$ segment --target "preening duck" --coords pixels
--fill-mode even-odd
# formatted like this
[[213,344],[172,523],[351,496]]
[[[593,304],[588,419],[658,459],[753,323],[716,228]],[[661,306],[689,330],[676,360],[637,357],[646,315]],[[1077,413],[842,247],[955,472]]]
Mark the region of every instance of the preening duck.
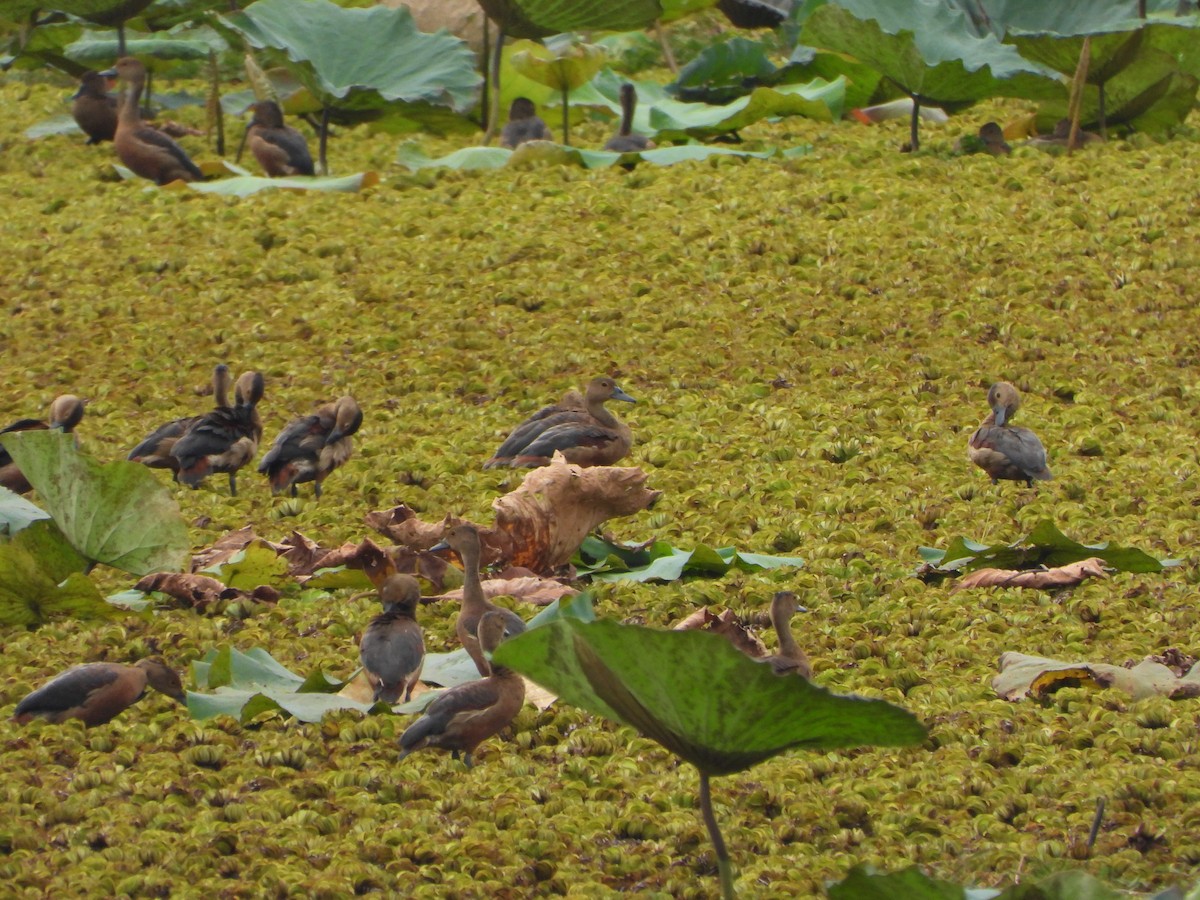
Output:
[[993,484],[1001,480],[1025,481],[1032,488],[1034,480],[1051,480],[1053,476],[1047,466],[1045,448],[1032,430],[1010,424],[1021,403],[1020,394],[1011,383],[999,382],[992,385],[988,393],[988,401],[991,411],[970,438],[968,444],[968,458],[989,475]]
[[258,466],[258,471],[268,476],[274,494],[289,490],[294,498],[297,494],[297,483],[314,482],[314,495],[320,499],[323,482],[331,472],[345,463],[353,453],[353,436],[362,424],[362,412],[353,397],[345,396],[321,407],[315,413],[292,420],[281,431]]
[[178,479],[195,489],[210,473],[228,472],[231,496],[236,496],[236,472],[255,456],[262,433],[262,423],[256,408],[264,392],[264,378],[259,372],[245,372],[237,381],[235,387],[235,405],[231,408],[218,408],[200,417],[174,445],[170,451],[178,463]]
[[[178,481],[179,461],[171,452],[176,442],[195,424],[201,419],[202,414],[177,418],[157,428],[129,452],[127,459],[154,468],[169,468]],[[215,410],[229,410],[228,392],[232,386],[232,376],[228,365],[220,364],[215,367],[213,374],[213,393]]]

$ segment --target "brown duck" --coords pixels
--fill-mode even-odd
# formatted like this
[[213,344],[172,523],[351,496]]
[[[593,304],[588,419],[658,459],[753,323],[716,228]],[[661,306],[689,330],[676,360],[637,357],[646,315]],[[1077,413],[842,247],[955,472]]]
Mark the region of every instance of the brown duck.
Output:
[[74,667],[59,675],[21,700],[14,712],[13,719],[23,725],[35,717],[41,717],[53,723],[59,723],[71,718],[79,718],[89,727],[107,723],[142,697],[148,685],[182,704],[186,699],[180,679],[176,672],[157,659],[144,659],[132,666],[112,663],[93,663]]
[[396,574],[388,577],[378,591],[384,611],[370,622],[360,641],[360,660],[374,691],[374,700],[394,704],[402,697],[405,703],[409,700],[422,670],[425,653],[422,630],[416,620],[416,613],[420,600],[420,586],[414,577],[404,574]]
[[114,147],[123,164],[136,174],[161,186],[177,180],[190,181],[202,180],[203,174],[178,144],[167,136],[143,123],[140,116],[139,104],[146,77],[145,66],[132,56],[119,59],[114,68],[102,74],[115,75],[127,86],[119,108],[118,122],[114,137]]
[[[461,751],[467,768],[473,767],[472,755],[478,745],[510,724],[519,712],[524,701],[525,683],[519,674],[495,664],[488,664],[491,674],[481,680],[459,685],[444,692],[431,702],[422,716],[403,733],[399,740],[401,749],[400,760],[419,749],[433,747],[451,751],[452,758],[457,759]],[[496,610],[486,614],[479,623],[479,636],[483,650],[490,655],[503,640],[506,626],[503,618]]]
[[297,483],[314,482],[315,497],[320,498],[324,479],[349,459],[353,451],[352,435],[357,432],[362,422],[362,413],[356,401],[351,396],[345,396],[334,402],[324,405],[313,414],[295,419],[286,425],[258,466],[258,472],[268,475],[274,494],[289,490],[294,498],[297,494]]
[[617,135],[610,139],[604,146],[605,150],[620,153],[641,151],[654,148],[655,144],[647,137],[632,133],[632,127],[636,106],[636,91],[633,84],[626,82],[621,85],[620,92],[620,99],[622,110],[621,124]]
[[481,675],[486,676],[490,673],[489,663],[483,653],[478,635],[479,624],[484,614],[495,613],[505,625],[504,635],[511,636],[523,632],[526,628],[524,620],[513,611],[497,606],[485,598],[480,575],[480,561],[482,549],[478,531],[473,525],[464,523],[449,529],[443,541],[430,548],[432,552],[452,548],[463,562],[464,576],[462,606],[455,625],[456,636],[474,662]]
[[776,675],[798,675],[806,679],[811,679],[813,672],[810,660],[807,655],[799,646],[790,629],[790,620],[798,608],[796,595],[789,591],[781,591],[774,595],[770,609],[770,618],[778,639],[779,652],[760,660],[765,664],[770,665]]
[[[179,468],[178,459],[170,453],[175,444],[202,416],[198,415],[178,418],[167,423],[156,429],[134,448],[127,456],[128,460],[141,463],[152,468],[166,468],[172,470],[177,481]],[[232,385],[232,377],[228,365],[221,364],[215,367],[213,375],[213,387],[214,405],[217,410],[229,409],[228,393]]]
[[545,407],[516,428],[485,464],[484,468],[503,466],[521,467],[547,465],[556,451],[561,451],[569,462],[583,466],[612,465],[627,454],[632,444],[631,429],[606,409],[605,403],[612,399],[630,402],[637,402],[608,377],[597,377],[590,381],[585,391],[582,409],[568,406]]
[[[54,400],[50,408],[49,422],[45,422],[35,419],[21,419],[0,430],[0,435],[30,430],[56,429],[70,434],[83,418],[84,412],[84,402],[74,395],[61,395]],[[25,493],[31,490],[31,486],[22,474],[9,453],[0,441],[0,484],[16,493]]]
[[314,176],[314,165],[306,142],[302,134],[294,128],[285,125],[282,111],[277,102],[270,100],[255,102],[251,107],[253,115],[248,124],[236,157],[240,161],[243,148],[247,145],[267,176],[272,178],[299,175]]
[[181,482],[195,488],[210,474],[222,472],[229,474],[231,496],[236,496],[236,472],[255,456],[262,433],[262,424],[256,408],[263,395],[264,379],[259,372],[245,372],[237,381],[235,387],[235,405],[231,408],[218,408],[200,417],[174,445],[170,452],[178,462],[178,477]]
[[508,119],[502,131],[500,145],[512,149],[527,141],[542,140],[552,140],[553,136],[547,125],[537,114],[535,104],[524,96],[514,99],[510,107]]
[[999,382],[992,385],[988,393],[988,403],[992,410],[968,441],[968,458],[988,474],[993,484],[1001,480],[1025,481],[1032,488],[1034,480],[1051,480],[1053,476],[1047,466],[1045,450],[1041,442],[1031,430],[1009,424],[1021,404],[1020,394],[1011,383]]
[[118,123],[117,99],[108,92],[108,81],[104,75],[95,71],[86,71],[81,78],[80,87],[72,98],[72,116],[79,127],[88,137],[88,145],[113,140]]

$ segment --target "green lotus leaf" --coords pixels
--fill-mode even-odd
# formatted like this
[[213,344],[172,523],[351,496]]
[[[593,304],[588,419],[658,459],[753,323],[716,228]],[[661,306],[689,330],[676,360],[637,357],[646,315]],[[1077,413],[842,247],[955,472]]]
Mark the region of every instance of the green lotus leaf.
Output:
[[566,2],[559,0],[479,0],[480,5],[491,20],[499,25],[508,37],[537,39],[557,34],[579,31],[629,31],[642,29],[650,25],[664,13],[660,0],[573,0]]
[[576,43],[570,45],[560,53],[556,53],[543,46],[531,44],[528,48],[514,53],[510,61],[513,68],[524,77],[558,91],[575,89],[592,79],[603,66],[606,56],[604,49],[592,44]]
[[[852,868],[843,880],[829,886],[827,893],[830,900],[933,900],[968,900],[967,892],[960,886],[928,876],[915,865],[894,873],[878,873],[868,866],[859,865]],[[994,896],[996,892],[990,892],[989,896]]]
[[35,69],[50,65],[77,77],[89,67],[69,59],[65,54],[65,48],[78,39],[84,32],[84,27],[76,22],[41,25],[31,30],[21,43],[14,48],[14,54],[5,65],[18,69]]
[[658,541],[646,548],[631,549],[590,536],[581,547],[574,561],[579,577],[589,576],[596,581],[674,581],[686,575],[720,577],[733,568],[749,572],[786,567],[801,567],[805,563],[801,558],[739,552],[731,547],[714,549],[701,545],[690,551],[676,549],[666,542]]
[[671,22],[716,6],[718,0],[661,0],[662,12],[660,18],[663,23]]
[[373,587],[373,583],[361,569],[355,569],[342,566],[317,570],[304,584],[306,589],[334,590],[338,589],[369,590]]
[[99,591],[86,575],[78,571],[70,573],[60,584],[49,574],[45,561],[35,554],[37,550],[25,545],[24,541],[0,544],[0,625],[35,627],[53,618],[106,619],[124,615],[121,611],[105,602]]
[[32,523],[13,537],[11,544],[30,553],[44,573],[56,583],[61,582],[74,573],[86,573],[91,563],[74,548],[53,520],[43,519]]
[[[155,71],[161,71],[177,61],[208,59],[211,47],[202,41],[150,36],[151,37],[126,39],[125,54],[140,58],[147,67]],[[104,68],[113,63],[121,55],[117,38],[101,37],[89,33],[66,47],[65,52],[70,59],[93,68]]]
[[203,570],[206,573],[211,574],[231,588],[250,591],[262,585],[283,586],[294,583],[289,574],[287,560],[261,541],[254,541],[220,565]]
[[461,113],[474,104],[480,82],[473,55],[464,42],[445,33],[431,35],[418,31],[407,9],[378,6],[364,9],[345,9],[325,0],[259,0],[239,12],[229,13],[221,21],[242,35],[255,48],[279,52],[281,60],[324,106],[374,110],[392,102],[446,106]]
[[331,176],[270,178],[250,175],[244,175],[207,182],[191,182],[186,187],[201,193],[233,197],[245,197],[264,191],[279,190],[331,192],[357,192],[379,183],[379,175],[374,172],[362,172],[345,176]]
[[51,518],[49,514],[20,495],[0,485],[0,536],[13,535],[37,521]]
[[154,0],[52,0],[52,3],[42,4],[44,8],[78,17],[99,25],[117,25],[135,16],[149,6]]
[[37,492],[51,516],[75,549],[87,558],[140,576],[155,571],[179,571],[191,545],[175,498],[146,467],[120,460],[103,465],[76,449],[74,436],[52,431],[24,431],[3,436],[3,444]]
[[[771,151],[741,151],[729,148],[694,144],[680,145],[624,154],[571,147],[545,141],[524,143],[514,151],[506,148],[486,147],[464,148],[439,158],[430,158],[414,143],[406,143],[399,148],[396,162],[412,171],[430,168],[445,168],[464,171],[498,169],[510,165],[574,165],[589,169],[604,168],[639,160],[662,166],[723,156],[746,158],[768,159],[777,154]],[[800,153],[810,152],[810,148],[797,148]]]
[[866,745],[903,746],[923,741],[926,731],[913,715],[884,701],[836,695],[801,678],[783,678],[738,652],[721,636],[693,631],[663,631],[605,621],[586,623],[568,617],[505,641],[494,653],[496,661],[527,676],[567,702],[639,730],[708,775],[732,774],[794,747],[821,750]]

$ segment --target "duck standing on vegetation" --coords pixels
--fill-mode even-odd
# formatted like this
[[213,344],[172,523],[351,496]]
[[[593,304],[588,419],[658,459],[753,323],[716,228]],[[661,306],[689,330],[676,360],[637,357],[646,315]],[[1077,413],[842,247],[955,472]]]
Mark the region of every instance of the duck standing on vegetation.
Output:
[[1036,480],[1051,480],[1053,476],[1047,466],[1045,450],[1041,442],[1031,430],[1021,427],[1014,427],[1010,423],[1021,403],[1019,392],[1011,383],[999,382],[992,385],[988,393],[988,403],[992,410],[968,441],[968,458],[988,474],[995,485],[1000,480],[1025,481],[1030,488]]
[[558,407],[545,407],[516,428],[485,464],[483,468],[534,466],[548,465],[555,451],[561,451],[568,461],[583,466],[612,465],[627,454],[632,444],[631,429],[606,409],[604,404],[610,399],[637,402],[608,377],[596,377],[588,383],[581,408],[564,405],[576,402],[569,393]]
[[[0,430],[0,435],[23,431],[52,429],[71,434],[84,416],[84,402],[74,395],[61,395],[54,400],[50,408],[49,422],[45,422],[35,419],[21,419]],[[0,442],[0,485],[16,493],[25,493],[31,490],[31,486],[17,467],[10,454]]]
[[[171,470],[178,482],[179,460],[170,453],[175,444],[202,416],[198,415],[178,418],[158,427],[128,454],[127,459],[154,468],[166,468]],[[215,367],[213,375],[213,390],[215,409],[220,410],[229,410],[228,393],[233,381],[228,365],[221,364]]]
[[798,645],[789,627],[790,620],[798,608],[796,595],[790,591],[780,591],[774,595],[770,608],[770,618],[778,639],[779,652],[760,660],[765,664],[770,665],[776,675],[798,675],[806,679],[811,679],[813,672],[811,663],[806,653]]
[[[472,754],[480,743],[499,732],[513,721],[524,702],[525,684],[520,675],[494,663],[489,663],[489,675],[481,680],[459,685],[444,692],[431,702],[421,717],[406,729],[398,741],[401,748],[400,760],[419,749],[433,747],[451,751],[452,759],[458,759],[460,751],[468,768],[473,766]],[[479,641],[484,652],[491,655],[504,638],[506,623],[498,610],[484,615],[479,624]]]
[[508,119],[502,131],[500,145],[512,149],[524,142],[538,140],[553,140],[553,135],[547,125],[537,114],[534,102],[524,97],[515,98],[510,107]]
[[397,574],[388,577],[378,591],[384,611],[370,622],[360,641],[360,660],[374,691],[374,700],[394,704],[403,696],[404,703],[409,701],[422,669],[425,653],[422,630],[415,617],[420,600],[420,586],[416,579],[407,574]]
[[286,425],[260,463],[258,471],[267,475],[275,494],[289,489],[294,498],[297,494],[296,484],[313,481],[315,496],[321,498],[323,480],[351,457],[353,450],[352,436],[362,424],[362,412],[353,397],[345,396],[335,402],[322,406],[313,414],[295,419]]
[[80,87],[72,98],[72,116],[79,127],[89,137],[86,143],[90,145],[113,140],[118,123],[117,99],[108,92],[108,82],[104,75],[95,71],[86,71],[81,78]]
[[20,700],[12,717],[18,724],[25,724],[35,717],[41,717],[53,723],[60,723],[71,718],[79,718],[89,727],[107,723],[142,697],[147,685],[181,703],[187,702],[178,674],[158,659],[146,658],[131,666],[112,663],[93,663],[73,667]]
[[140,116],[139,104],[146,77],[145,67],[138,59],[125,56],[117,61],[113,69],[101,74],[116,75],[127,86],[119,108],[118,122],[114,137],[114,147],[123,164],[136,174],[162,185],[178,180],[189,182],[202,180],[203,174],[178,144],[167,136],[143,123]]
[[486,677],[491,670],[482,650],[478,630],[482,617],[490,613],[496,614],[504,624],[504,636],[511,636],[525,631],[526,627],[524,620],[514,612],[491,603],[484,595],[480,573],[480,563],[482,548],[478,531],[473,525],[463,523],[449,529],[443,541],[430,548],[432,552],[453,548],[463,562],[464,576],[462,605],[455,627],[456,636],[475,664],[480,674]]
[[654,148],[654,143],[648,137],[632,133],[633,120],[636,108],[636,91],[632,83],[626,82],[621,85],[620,92],[620,99],[622,110],[622,117],[619,132],[604,145],[605,150],[620,153],[641,151]]
[[252,153],[267,176],[272,178],[297,175],[314,176],[314,165],[305,139],[299,131],[285,124],[281,107],[273,100],[258,101],[252,105],[253,115],[248,124],[236,157],[240,161],[243,148],[248,144]]
[[218,408],[200,417],[174,445],[170,452],[177,459],[179,480],[195,489],[210,473],[228,472],[231,496],[236,496],[236,472],[254,457],[262,434],[262,424],[256,408],[263,395],[264,379],[259,372],[245,372],[237,381],[235,387],[235,405],[231,408]]

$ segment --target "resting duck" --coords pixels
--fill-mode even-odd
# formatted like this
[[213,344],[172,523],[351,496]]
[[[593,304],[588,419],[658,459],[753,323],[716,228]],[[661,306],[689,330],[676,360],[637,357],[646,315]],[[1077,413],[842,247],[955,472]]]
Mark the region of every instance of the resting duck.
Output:
[[252,153],[267,176],[272,178],[297,175],[314,176],[314,164],[304,137],[298,130],[284,124],[283,114],[279,104],[272,100],[255,102],[251,107],[253,115],[248,125],[236,158],[240,160],[243,148],[248,144]]
[[805,652],[799,647],[789,627],[790,620],[798,608],[796,595],[789,591],[781,591],[774,595],[770,609],[771,622],[778,638],[779,653],[763,658],[762,662],[771,666],[776,675],[798,675],[806,679],[811,679],[813,672],[810,660]]
[[606,409],[604,404],[610,399],[637,402],[608,377],[598,377],[589,381],[581,409],[568,406],[545,407],[516,428],[483,467],[490,468],[507,465],[514,467],[548,465],[555,451],[561,451],[569,462],[583,466],[612,465],[627,454],[632,444],[631,429]]
[[41,717],[53,723],[60,723],[71,718],[79,718],[89,727],[107,723],[142,697],[148,685],[180,703],[187,702],[178,674],[159,660],[147,658],[131,666],[112,663],[94,663],[73,667],[20,700],[12,717],[18,724],[25,724],[35,717]]
[[108,82],[104,75],[95,71],[88,71],[83,74],[78,91],[73,95],[72,116],[79,127],[89,137],[86,143],[90,145],[113,140],[117,126],[117,99],[108,92]]
[[[459,685],[446,691],[433,700],[419,719],[405,730],[399,740],[401,760],[420,748],[433,747],[449,750],[455,760],[462,752],[467,768],[473,767],[472,754],[480,743],[499,732],[513,721],[524,702],[525,683],[519,674],[495,664],[489,664],[490,675],[481,680]],[[486,614],[479,623],[479,638],[484,651],[490,655],[504,638],[505,622],[497,610]]]
[[324,479],[351,457],[353,450],[352,436],[362,424],[362,413],[356,401],[351,396],[344,396],[335,402],[322,406],[313,414],[295,419],[286,425],[276,438],[271,448],[259,464],[258,471],[268,476],[274,495],[290,488],[291,496],[297,496],[297,483],[314,482],[315,497],[320,498]]
[[1020,395],[1012,383],[1001,382],[991,385],[988,394],[988,403],[992,410],[968,441],[968,458],[988,474],[995,485],[999,480],[1025,481],[1030,488],[1036,480],[1051,480],[1053,476],[1047,466],[1045,450],[1041,442],[1031,430],[1009,424],[1021,404]]
[[473,525],[464,523],[454,527],[448,531],[443,541],[430,548],[432,552],[453,548],[463,562],[464,576],[462,606],[455,625],[456,636],[474,662],[480,674],[486,677],[490,672],[490,665],[483,652],[478,634],[479,623],[485,614],[494,613],[504,625],[504,636],[511,636],[525,631],[526,626],[524,620],[514,612],[491,603],[484,596],[480,573],[481,544],[478,531]]
[[620,98],[622,110],[622,117],[619,132],[604,145],[605,150],[621,153],[630,152],[637,152],[654,148],[655,144],[647,137],[632,133],[632,127],[636,106],[636,91],[632,83],[626,82],[621,85],[620,92]]
[[113,69],[101,74],[118,76],[127,86],[118,113],[118,122],[114,137],[114,147],[123,164],[136,174],[162,185],[178,180],[190,182],[202,180],[203,174],[178,144],[167,136],[143,123],[140,116],[139,104],[146,77],[145,67],[138,59],[125,56],[117,61]]
[[360,641],[360,660],[374,691],[374,700],[394,704],[403,696],[404,703],[409,700],[422,670],[425,653],[422,630],[416,620],[416,613],[421,597],[419,583],[410,575],[396,574],[387,578],[378,591],[384,611],[370,622]]
[[195,489],[210,473],[228,472],[231,496],[236,496],[236,472],[255,456],[262,433],[262,424],[256,408],[263,395],[264,379],[259,372],[245,372],[237,381],[235,387],[235,404],[233,408],[218,408],[200,417],[174,445],[169,453],[177,459],[179,480]]
[[[49,422],[44,422],[34,419],[21,419],[0,430],[0,435],[22,431],[54,429],[70,434],[80,422],[84,414],[84,402],[74,395],[61,395],[54,400],[50,408]],[[31,486],[17,467],[8,451],[0,444],[0,484],[16,493],[25,493],[31,490]]]
[[515,98],[510,107],[508,120],[502,131],[500,145],[512,149],[525,142],[537,140],[552,140],[553,136],[547,125],[537,114],[534,102],[524,97]]
[[[177,482],[179,467],[178,459],[170,453],[175,444],[202,416],[198,415],[178,418],[160,426],[135,447],[127,456],[128,460],[141,463],[152,468],[166,468],[172,471]],[[216,410],[229,409],[228,392],[233,383],[229,366],[221,364],[215,367],[213,375],[213,392]]]

